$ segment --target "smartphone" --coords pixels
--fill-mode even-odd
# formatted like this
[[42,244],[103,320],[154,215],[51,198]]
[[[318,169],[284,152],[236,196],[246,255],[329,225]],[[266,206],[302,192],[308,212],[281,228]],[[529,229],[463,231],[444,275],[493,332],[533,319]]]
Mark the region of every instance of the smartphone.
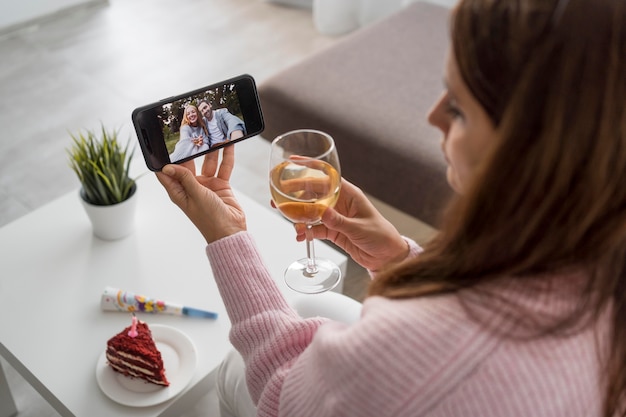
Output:
[[146,164],[151,171],[159,171],[166,165],[172,163],[181,163],[259,134],[265,129],[255,81],[250,75],[245,74],[218,83],[137,108],[132,112],[132,119]]

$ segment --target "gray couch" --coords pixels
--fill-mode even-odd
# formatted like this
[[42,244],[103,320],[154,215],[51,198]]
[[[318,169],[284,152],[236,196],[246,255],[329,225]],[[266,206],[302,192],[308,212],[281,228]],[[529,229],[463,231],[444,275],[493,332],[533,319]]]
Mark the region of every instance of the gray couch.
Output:
[[277,74],[259,85],[259,93],[266,123],[263,137],[269,140],[286,131],[301,128],[314,128],[328,132],[334,137],[340,156],[343,176],[377,198],[435,227],[443,207],[451,194],[445,175],[446,166],[440,149],[441,133],[427,123],[426,114],[442,90],[443,68],[448,40],[447,27],[448,9],[426,3],[413,3],[396,14],[347,36],[329,48]]

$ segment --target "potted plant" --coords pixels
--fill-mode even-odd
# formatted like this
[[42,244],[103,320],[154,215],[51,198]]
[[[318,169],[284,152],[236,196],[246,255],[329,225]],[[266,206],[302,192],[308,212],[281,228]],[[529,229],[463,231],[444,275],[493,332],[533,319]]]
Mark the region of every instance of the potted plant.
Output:
[[77,134],[70,134],[73,141],[72,147],[68,150],[70,165],[76,174],[81,184],[80,196],[92,224],[95,236],[109,240],[118,239],[126,236],[132,232],[134,224],[136,181],[129,176],[130,163],[135,149],[129,150],[130,143],[123,147],[118,140],[118,130],[108,130],[102,125],[99,135],[93,130],[81,131]]

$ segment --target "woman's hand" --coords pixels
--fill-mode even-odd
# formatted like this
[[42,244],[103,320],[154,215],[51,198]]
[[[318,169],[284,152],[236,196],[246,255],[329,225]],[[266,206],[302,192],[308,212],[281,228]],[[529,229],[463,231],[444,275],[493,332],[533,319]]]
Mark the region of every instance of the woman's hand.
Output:
[[246,229],[245,214],[233,194],[229,181],[234,165],[234,146],[229,146],[222,149],[222,160],[219,164],[219,152],[211,152],[205,156],[200,175],[195,176],[195,165],[193,161],[180,165],[171,164],[164,167],[161,172],[156,174],[158,179],[167,191],[170,198],[189,218],[202,234],[208,243],[233,234]]
[[202,145],[204,141],[202,136],[194,136],[196,137],[192,137],[192,142],[193,142],[195,146],[200,146]]
[[[359,264],[369,270],[375,271],[404,260],[409,252],[407,243],[396,229],[373,205],[360,189],[342,178],[342,186],[339,198],[334,208],[326,210],[322,218],[322,224],[313,227],[313,236],[318,239],[327,239],[342,248]],[[307,227],[303,224],[296,224],[297,241],[302,241],[306,239],[305,232]]]

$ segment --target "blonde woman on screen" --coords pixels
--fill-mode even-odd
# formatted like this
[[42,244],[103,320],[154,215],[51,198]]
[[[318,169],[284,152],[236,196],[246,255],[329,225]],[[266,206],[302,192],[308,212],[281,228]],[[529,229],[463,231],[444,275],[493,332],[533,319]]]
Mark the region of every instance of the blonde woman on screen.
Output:
[[170,155],[170,161],[175,162],[194,155],[209,149],[211,144],[209,137],[208,131],[205,125],[202,117],[198,109],[195,105],[189,104],[184,108],[183,117],[180,128],[180,139],[176,144],[174,150]]

